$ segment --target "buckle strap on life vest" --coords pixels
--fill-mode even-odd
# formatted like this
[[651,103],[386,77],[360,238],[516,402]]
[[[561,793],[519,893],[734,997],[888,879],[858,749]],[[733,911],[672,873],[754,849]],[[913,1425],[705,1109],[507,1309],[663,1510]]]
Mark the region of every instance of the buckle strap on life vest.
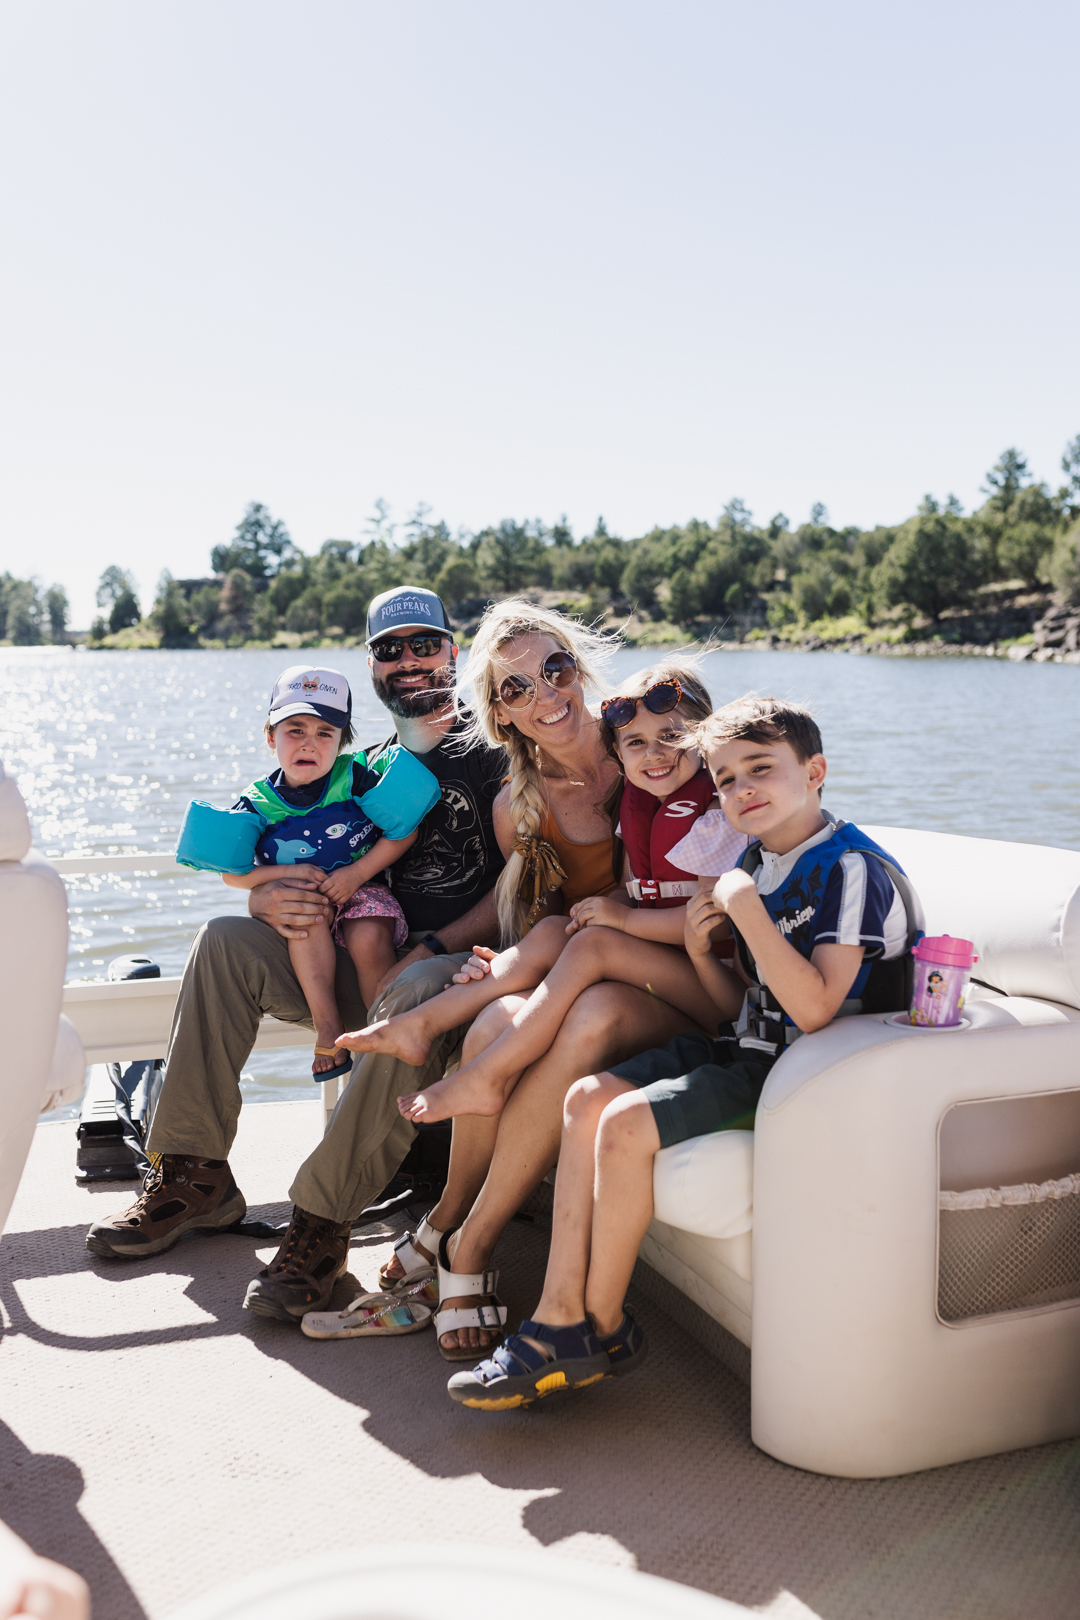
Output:
[[675,881],[632,878],[626,886],[631,897],[639,903],[643,900],[672,899],[691,899],[695,893],[697,885],[695,880]]
[[803,1032],[793,1023],[787,1020],[785,1012],[776,999],[770,996],[766,987],[755,983],[747,988],[747,1034],[740,1039],[740,1045],[776,1055],[802,1036]]

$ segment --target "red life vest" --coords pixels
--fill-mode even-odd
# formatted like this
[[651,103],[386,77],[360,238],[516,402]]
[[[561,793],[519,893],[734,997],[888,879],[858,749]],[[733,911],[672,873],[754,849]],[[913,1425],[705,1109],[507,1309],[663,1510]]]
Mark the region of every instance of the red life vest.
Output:
[[683,839],[715,798],[715,787],[707,770],[703,767],[693,778],[666,801],[626,781],[620,808],[621,833],[631,868],[630,893],[641,907],[668,909],[686,904],[696,891],[698,877],[674,865],[668,858],[668,852]]

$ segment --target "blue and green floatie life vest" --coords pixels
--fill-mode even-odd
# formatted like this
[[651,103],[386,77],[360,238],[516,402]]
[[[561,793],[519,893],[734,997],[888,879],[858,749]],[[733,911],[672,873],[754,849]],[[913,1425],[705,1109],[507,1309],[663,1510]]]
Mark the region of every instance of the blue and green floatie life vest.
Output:
[[[188,807],[176,852],[177,862],[198,870],[245,874],[258,865],[312,864],[328,873],[351,864],[369,851],[382,835],[395,840],[408,836],[440,798],[440,785],[432,773],[400,744],[393,744],[369,762],[364,750],[337,757],[318,802],[302,809],[285,801],[266,777],[248,786],[241,797],[251,808],[224,809],[195,800]],[[358,793],[356,777],[362,776],[371,784]]]

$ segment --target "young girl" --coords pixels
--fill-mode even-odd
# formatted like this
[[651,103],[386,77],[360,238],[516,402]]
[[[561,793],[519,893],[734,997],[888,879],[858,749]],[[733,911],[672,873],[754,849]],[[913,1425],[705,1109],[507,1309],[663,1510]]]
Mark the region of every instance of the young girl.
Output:
[[[305,938],[289,938],[289,957],[317,1029],[313,1077],[318,1083],[348,1073],[353,1059],[337,1045],[344,1028],[335,1000],[336,942],[349,951],[366,1006],[374,1002],[380,977],[392,967],[408,932],[401,907],[379,877],[415,843],[419,823],[439,797],[439,782],[417,759],[396,745],[369,763],[365,752],[342,753],[353,740],[349,684],[341,672],[298,666],[285,671],[275,684],[264,732],[279,767],[267,777],[250,785],[229,813],[191,805],[177,856],[187,864],[221,871],[226,885],[248,889],[277,878],[281,865],[313,883],[337,908],[332,928],[312,928]],[[233,824],[219,834],[223,840],[239,830],[250,841],[250,870],[242,860],[214,860],[212,845],[220,824],[214,817],[228,817]],[[238,830],[236,816],[246,816],[246,824]]]
[[711,712],[710,697],[691,667],[672,663],[639,674],[623,694],[600,705],[607,743],[624,771],[620,829],[628,857],[625,875],[633,906],[610,898],[590,897],[573,906],[568,926],[552,919],[532,930],[520,944],[498,955],[477,951],[473,971],[491,970],[479,983],[458,975],[454,986],[412,1011],[342,1039],[352,1049],[391,1051],[409,1061],[422,1061],[435,1035],[470,1020],[498,996],[538,986],[501,1037],[455,1075],[398,1102],[405,1117],[426,1122],[462,1113],[496,1114],[524,1068],[547,1050],[571,1004],[586,986],[608,978],[642,987],[712,1028],[716,1013],[682,947],[686,901],[696,890],[698,872],[714,878],[735,865],[748,842],[729,829],[696,752],[685,747],[686,728]]

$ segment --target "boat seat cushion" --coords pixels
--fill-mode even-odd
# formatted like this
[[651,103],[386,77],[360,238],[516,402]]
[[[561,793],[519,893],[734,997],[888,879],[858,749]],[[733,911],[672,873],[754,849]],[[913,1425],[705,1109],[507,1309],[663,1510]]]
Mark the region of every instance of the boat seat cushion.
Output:
[[754,1132],[733,1130],[692,1138],[657,1152],[654,1162],[654,1211],[656,1219],[670,1226],[705,1237],[727,1239],[749,1232],[752,1224]]
[[895,857],[911,879],[923,905],[928,934],[948,934],[973,940],[980,958],[974,975],[1009,996],[1040,998],[1080,1009],[1080,852],[1033,844],[1016,843],[881,826],[867,826],[863,829]]
[[14,778],[6,773],[0,760],[0,861],[19,861],[27,854],[31,843],[31,831],[26,807]]

